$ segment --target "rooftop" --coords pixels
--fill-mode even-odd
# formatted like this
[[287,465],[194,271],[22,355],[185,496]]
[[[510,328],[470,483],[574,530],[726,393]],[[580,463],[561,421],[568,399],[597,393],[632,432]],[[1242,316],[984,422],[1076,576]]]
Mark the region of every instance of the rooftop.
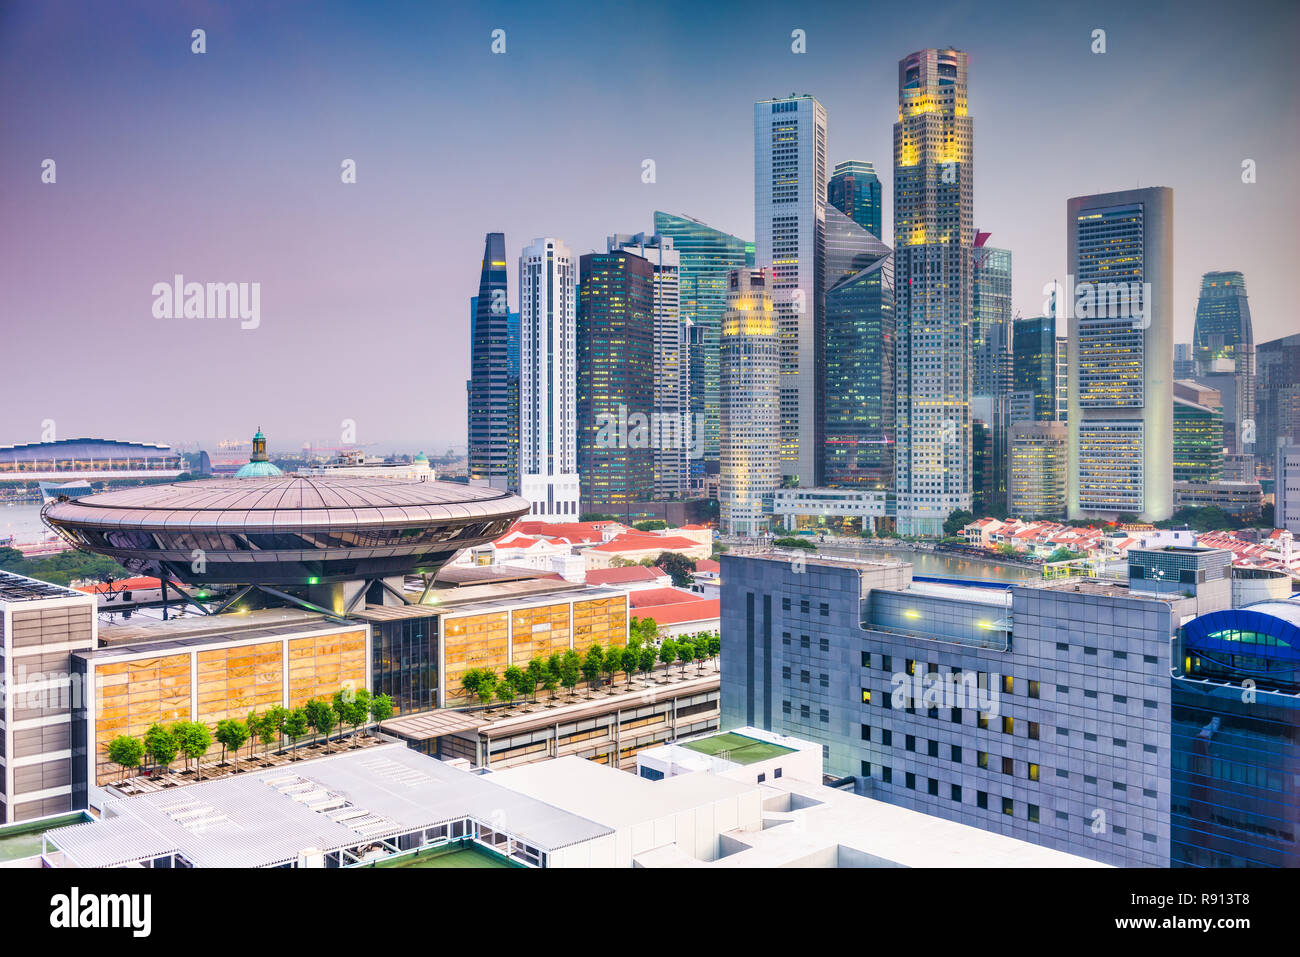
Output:
[[748,765],[786,754],[793,753],[794,749],[732,732],[727,732],[704,738],[683,742],[682,747],[742,765]]
[[7,571],[0,570],[0,602],[12,602],[54,598],[85,597],[84,593],[57,585],[48,583]]

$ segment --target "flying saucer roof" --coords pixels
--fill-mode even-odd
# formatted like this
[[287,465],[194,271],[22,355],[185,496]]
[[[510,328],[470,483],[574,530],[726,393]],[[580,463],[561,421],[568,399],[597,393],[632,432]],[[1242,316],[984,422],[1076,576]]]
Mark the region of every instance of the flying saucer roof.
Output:
[[258,479],[216,479],[145,486],[99,494],[52,505],[44,515],[51,524],[99,527],[166,528],[277,526],[412,526],[438,522],[502,517],[525,513],[529,508],[525,500],[499,490],[444,482],[420,482],[378,477],[289,475]]

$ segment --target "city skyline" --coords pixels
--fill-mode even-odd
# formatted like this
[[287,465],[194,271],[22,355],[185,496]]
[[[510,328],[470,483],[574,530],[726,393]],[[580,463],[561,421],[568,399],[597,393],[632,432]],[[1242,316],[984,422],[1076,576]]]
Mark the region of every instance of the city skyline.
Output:
[[[1249,280],[1257,343],[1290,333],[1284,276],[1296,242],[1288,230],[1300,192],[1281,172],[1296,146],[1296,128],[1267,118],[1294,113],[1296,93],[1260,63],[1284,62],[1285,27],[1257,36],[1249,22],[1224,21],[1208,39],[1191,16],[1101,6],[1083,14],[1025,8],[993,21],[949,7],[916,29],[881,20],[866,43],[838,28],[843,10],[784,13],[762,7],[736,22],[726,4],[706,12],[675,5],[646,29],[620,30],[570,18],[562,35],[589,54],[555,63],[557,33],[526,7],[437,18],[410,5],[394,3],[382,25],[338,4],[313,8],[313,16],[131,7],[122,15],[59,6],[8,7],[0,15],[0,77],[14,96],[0,141],[5,217],[6,353],[33,355],[50,337],[94,337],[95,349],[64,349],[59,375],[94,382],[106,363],[131,363],[141,385],[120,404],[90,403],[84,390],[49,388],[50,370],[32,362],[6,368],[13,395],[0,443],[34,441],[52,419],[60,437],[95,435],[174,442],[241,438],[261,423],[275,452],[338,436],[343,419],[355,422],[357,442],[434,449],[463,444],[469,331],[464,314],[486,231],[505,232],[507,263],[536,235],[559,236],[578,255],[600,250],[614,229],[651,229],[656,209],[691,217],[752,241],[752,111],[755,101],[796,91],[817,97],[828,109],[828,169],[848,160],[874,163],[881,180],[892,179],[889,138],[896,111],[896,61],[912,50],[948,45],[971,54],[971,115],[978,117],[978,225],[1016,255],[1012,308],[1026,317],[1041,312],[1042,286],[1061,275],[1066,257],[1059,223],[1068,197],[1159,183],[1179,191],[1173,282],[1174,341],[1190,341],[1201,274],[1239,269]],[[151,314],[151,287],[180,273],[192,281],[261,283],[261,323],[161,320]],[[626,59],[658,56],[668,75],[653,91],[633,78],[604,83]],[[518,85],[525,79],[571,106],[553,123],[532,115]],[[597,138],[583,136],[576,90],[596,106],[611,108]],[[1132,125],[1117,124],[1105,103],[1133,91],[1135,74],[1143,81]],[[636,122],[637,104],[674,102],[670,120]],[[170,385],[185,401],[145,404],[146,386]],[[433,104],[448,111],[443,123],[410,124]],[[194,27],[206,29],[207,53],[189,52]],[[491,30],[506,29],[506,54],[491,54]],[[1107,53],[1090,52],[1096,28],[1107,30]],[[44,159],[57,161],[56,183],[40,182]],[[357,183],[340,182],[340,165],[355,160]],[[790,51],[795,29],[806,31],[807,54]],[[1258,182],[1241,182],[1243,160],[1257,163]],[[893,221],[893,190],[884,189],[883,223]],[[1070,145],[1097,129],[1096,151]],[[1294,24],[1297,13],[1280,7],[1267,14]],[[477,96],[441,98],[453,83]],[[518,146],[535,141],[545,146],[530,159]],[[645,158],[654,160],[654,183],[643,182]]]

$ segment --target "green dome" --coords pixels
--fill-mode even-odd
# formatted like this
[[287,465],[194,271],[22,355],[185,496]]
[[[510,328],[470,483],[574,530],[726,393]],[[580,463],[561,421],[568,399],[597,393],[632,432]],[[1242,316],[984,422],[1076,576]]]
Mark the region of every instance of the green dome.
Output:
[[427,455],[421,450],[414,459],[414,463],[426,463],[429,461]]
[[234,478],[259,478],[274,477],[283,475],[282,469],[267,461],[252,461],[241,467],[235,474]]

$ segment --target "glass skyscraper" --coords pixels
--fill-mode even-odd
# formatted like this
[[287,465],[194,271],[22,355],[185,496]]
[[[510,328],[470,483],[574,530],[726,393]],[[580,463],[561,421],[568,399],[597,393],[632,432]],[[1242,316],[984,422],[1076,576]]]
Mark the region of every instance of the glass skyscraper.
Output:
[[654,491],[654,464],[651,429],[654,400],[654,268],[646,258],[622,250],[580,256],[577,322],[577,401],[578,465],[583,501],[596,510],[652,500]]
[[882,186],[871,162],[845,161],[835,166],[828,184],[827,202],[878,239],[881,235]]
[[894,299],[892,250],[833,204],[826,209],[826,298],[824,482],[830,486],[857,486],[874,489],[892,489],[894,446]]
[[1013,363],[1012,388],[1012,417],[1015,422],[1036,421],[1050,421],[1056,419],[1057,393],[1057,338],[1055,334],[1055,317],[1049,316],[1014,320],[1011,341]]
[[1204,483],[1220,481],[1223,476],[1223,414],[1220,395],[1216,390],[1192,382],[1176,381],[1174,385],[1173,434],[1173,477],[1175,482],[1191,482]]
[[467,390],[468,444],[469,483],[517,491],[519,470],[519,315],[509,311],[504,233],[487,233],[480,275],[479,294],[471,299],[471,373]]
[[1210,272],[1203,275],[1197,307],[1192,346],[1197,380],[1219,390],[1223,396],[1224,444],[1230,454],[1254,453],[1256,429],[1255,415],[1256,357],[1251,318],[1244,276],[1239,272]]
[[726,309],[729,275],[733,270],[754,266],[753,244],[689,217],[656,211],[654,215],[654,232],[670,238],[679,255],[679,298],[681,319],[689,325],[689,410],[693,421],[702,421],[704,425],[703,456],[690,461],[692,478],[699,480],[706,472],[717,473],[720,453],[719,436],[719,329]]

